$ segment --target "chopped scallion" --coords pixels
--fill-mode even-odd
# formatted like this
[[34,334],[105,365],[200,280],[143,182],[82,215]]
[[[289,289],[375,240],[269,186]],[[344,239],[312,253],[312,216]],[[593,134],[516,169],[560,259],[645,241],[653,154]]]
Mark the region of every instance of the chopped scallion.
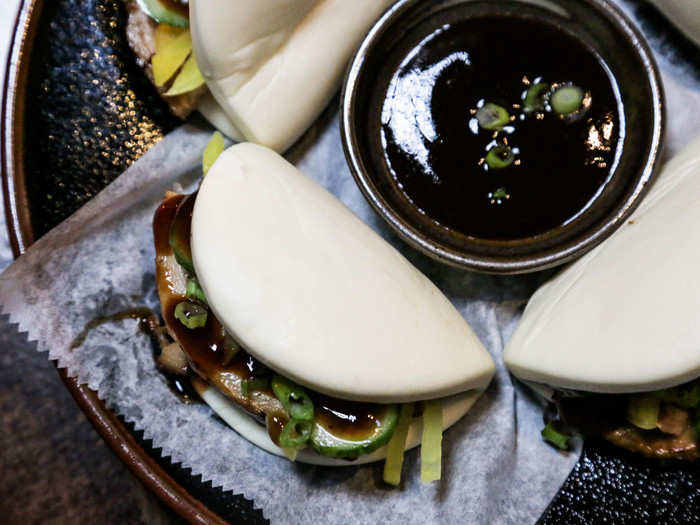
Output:
[[294,448],[297,449],[306,444],[310,438],[313,428],[313,421],[300,420],[292,418],[286,423],[281,432],[279,438],[280,446],[284,449]]
[[554,111],[561,115],[569,115],[575,113],[581,109],[584,101],[585,95],[584,90],[577,86],[570,84],[557,88],[551,96],[551,104]]
[[271,385],[274,393],[292,419],[303,421],[312,421],[314,414],[314,407],[311,399],[302,387],[279,375],[275,375],[272,380]]
[[188,279],[186,286],[186,297],[189,299],[194,299],[206,305],[208,304],[206,298],[198,280],[193,277]]
[[544,110],[545,104],[545,95],[550,86],[546,83],[539,82],[530,86],[527,91],[523,103],[523,108],[526,113],[530,113],[536,111],[540,111]]
[[268,386],[269,382],[269,378],[263,377],[255,377],[257,378],[245,379],[241,380],[241,392],[244,397],[248,398],[251,392],[256,391],[264,390]]
[[499,144],[488,151],[485,160],[490,169],[503,169],[514,163],[515,156],[511,148],[505,145]]
[[174,314],[175,318],[179,320],[182,325],[189,329],[199,328],[205,326],[207,321],[207,310],[201,305],[188,301],[182,301],[175,308]]
[[693,381],[695,382],[688,383],[675,387],[662,390],[654,393],[655,397],[657,397],[662,401],[674,404],[682,408],[695,408],[700,406],[700,381]]
[[494,191],[491,195],[492,198],[497,199],[503,199],[508,198],[508,194],[505,188],[498,188],[498,189]]
[[502,129],[507,124],[510,122],[510,116],[507,110],[501,106],[490,102],[485,104],[477,110],[476,117],[479,124],[484,129],[493,131]]
[[568,444],[570,437],[556,429],[554,423],[550,422],[542,429],[541,434],[544,440],[550,443],[556,447],[563,450],[568,450]]

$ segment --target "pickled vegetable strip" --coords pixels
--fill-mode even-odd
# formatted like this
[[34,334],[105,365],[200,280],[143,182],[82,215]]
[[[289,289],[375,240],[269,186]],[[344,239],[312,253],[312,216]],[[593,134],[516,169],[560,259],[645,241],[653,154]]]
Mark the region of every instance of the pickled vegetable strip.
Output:
[[205,175],[225,148],[225,144],[223,136],[220,132],[216,131],[212,136],[204,151],[202,160],[203,168],[203,172]]
[[398,423],[391,439],[387,445],[385,465],[384,464],[383,480],[387,483],[396,486],[400,483],[404,454],[406,438],[413,414],[414,407],[413,403],[402,404]]
[[443,425],[442,422],[442,402],[439,400],[424,401],[423,418],[423,429],[421,445],[421,480],[424,482],[431,482],[441,479],[441,449]]
[[185,30],[178,36],[170,40],[160,37],[164,44],[162,48],[157,48],[152,60],[154,80],[157,86],[162,86],[168,82],[182,66],[191,54],[192,48],[192,43],[189,31]]
[[190,55],[170,88],[164,95],[171,96],[180,95],[194,90],[204,85],[205,81],[197,65],[194,55]]

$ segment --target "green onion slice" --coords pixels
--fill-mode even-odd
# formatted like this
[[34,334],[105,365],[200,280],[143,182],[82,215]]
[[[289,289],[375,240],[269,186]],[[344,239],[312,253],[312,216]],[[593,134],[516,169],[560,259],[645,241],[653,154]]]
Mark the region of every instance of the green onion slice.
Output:
[[248,398],[252,391],[259,391],[263,390],[268,387],[269,382],[269,378],[263,377],[256,377],[258,378],[243,379],[241,382],[241,392],[244,397]]
[[198,279],[192,277],[188,279],[186,286],[186,297],[189,299],[194,299],[206,305],[208,304],[205,296]]
[[585,96],[585,93],[583,89],[577,86],[570,84],[558,88],[554,91],[551,97],[551,104],[554,111],[561,115],[569,115],[578,111],[582,108]]
[[693,381],[693,382],[662,390],[654,393],[654,395],[662,401],[674,404],[682,408],[695,408],[700,406],[700,381]]
[[442,413],[442,402],[439,400],[431,400],[424,402],[423,415],[423,429],[421,445],[421,481],[426,482],[436,481],[441,478],[441,448],[443,430]]
[[530,86],[526,92],[523,104],[523,108],[526,113],[530,113],[536,111],[542,111],[545,107],[545,96],[550,87],[547,83],[538,82]]
[[182,325],[189,329],[199,328],[205,326],[207,321],[207,310],[202,306],[190,301],[182,301],[176,307],[174,313],[175,318],[179,320]]
[[500,130],[507,124],[510,122],[510,116],[507,110],[501,106],[490,102],[485,104],[477,110],[476,117],[478,122],[481,127],[487,130]]
[[203,165],[203,172],[205,176],[211,167],[225,148],[225,143],[223,135],[217,131],[212,136],[203,153],[202,163]]
[[542,429],[541,434],[544,440],[550,443],[556,447],[563,450],[568,450],[568,442],[571,437],[557,430],[553,422],[550,422]]
[[409,428],[413,417],[414,407],[413,403],[408,403],[401,406],[398,423],[390,440],[387,445],[385,462],[383,474],[383,480],[387,483],[396,486],[400,483],[406,440]]
[[489,150],[486,156],[485,160],[490,170],[491,169],[502,169],[510,166],[515,160],[515,155],[510,147],[505,145],[500,144]]
[[505,188],[498,188],[491,194],[492,198],[497,199],[503,199],[508,197],[508,194]]
[[230,364],[241,349],[240,345],[228,334],[226,334],[221,344],[222,354],[222,359],[221,364],[225,367]]
[[656,428],[660,409],[660,400],[652,394],[642,394],[640,395],[631,395],[628,397],[627,414],[627,419],[630,423],[639,428],[648,430]]
[[312,421],[314,414],[313,402],[304,389],[287,379],[279,375],[275,375],[272,380],[271,385],[274,393],[292,419],[303,421]]
[[297,449],[305,445],[308,441],[310,439],[313,428],[313,422],[309,421],[292,418],[286,423],[281,432],[279,438],[280,446],[284,449],[288,449],[293,448]]

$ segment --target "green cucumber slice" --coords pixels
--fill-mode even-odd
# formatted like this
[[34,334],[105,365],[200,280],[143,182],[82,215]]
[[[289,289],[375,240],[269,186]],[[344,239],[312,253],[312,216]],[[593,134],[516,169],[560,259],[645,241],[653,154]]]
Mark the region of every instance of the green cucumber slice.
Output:
[[189,27],[188,6],[176,0],[137,0],[140,8],[148,15],[159,23],[163,23],[169,25],[179,27]]
[[169,242],[178,263],[191,274],[195,274],[190,247],[190,236],[192,213],[196,196],[196,192],[185,197],[178,206],[169,233]]
[[379,425],[371,430],[369,434],[354,436],[352,438],[335,435],[316,419],[309,443],[315,451],[323,455],[336,458],[355,458],[372,452],[384,445],[389,441],[397,425],[399,417],[399,410],[397,405],[388,405],[378,419]]

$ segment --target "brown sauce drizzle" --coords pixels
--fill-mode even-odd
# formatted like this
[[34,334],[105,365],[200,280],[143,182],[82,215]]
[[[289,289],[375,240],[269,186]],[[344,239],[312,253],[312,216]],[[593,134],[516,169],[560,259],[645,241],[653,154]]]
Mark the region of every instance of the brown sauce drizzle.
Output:
[[315,393],[310,393],[314,402],[315,420],[333,434],[341,438],[351,440],[359,440],[373,435],[381,425],[383,417],[386,411],[386,407],[378,404],[364,403],[342,400]]
[[171,223],[174,219],[177,208],[186,195],[174,195],[170,196],[166,195],[166,197],[155,211],[153,222],[153,229],[156,255],[170,255],[172,252],[169,242],[169,231]]
[[168,385],[170,389],[178,398],[182,402],[186,404],[192,404],[201,402],[196,390],[192,386],[188,376],[182,377],[173,376],[165,374],[168,380]]
[[279,438],[283,428],[286,424],[288,422],[288,418],[283,414],[268,414],[265,419],[269,437],[277,446],[280,446]]
[[[194,369],[204,377],[224,376],[229,373],[233,374],[242,379],[251,379],[267,371],[254,357],[243,350],[239,351],[227,366],[223,366],[223,344],[226,334],[224,328],[210,311],[204,327],[193,329],[185,328],[174,316],[174,310],[178,303],[186,299],[184,295],[160,292],[162,312],[166,324],[185,351]],[[314,392],[308,392],[314,402],[316,421],[338,437],[357,440],[373,435],[381,423],[386,407],[378,404],[351,402],[330,397]],[[169,243],[169,231],[180,203],[186,204],[194,199],[184,200],[184,195],[169,196],[158,208],[154,217],[153,229],[157,256],[168,256],[173,253]],[[286,418],[279,414],[272,414],[266,417],[269,434],[274,443],[278,443],[281,430],[286,422]],[[167,281],[168,275],[160,275],[162,268],[158,268],[157,282]],[[265,390],[272,395],[271,389]]]
[[121,311],[110,315],[97,317],[87,322],[82,331],[74,338],[69,347],[69,351],[81,346],[85,341],[91,331],[100,326],[106,323],[130,319],[135,319],[139,320],[139,328],[144,332],[150,335],[149,320],[154,314],[148,307],[136,307]]

